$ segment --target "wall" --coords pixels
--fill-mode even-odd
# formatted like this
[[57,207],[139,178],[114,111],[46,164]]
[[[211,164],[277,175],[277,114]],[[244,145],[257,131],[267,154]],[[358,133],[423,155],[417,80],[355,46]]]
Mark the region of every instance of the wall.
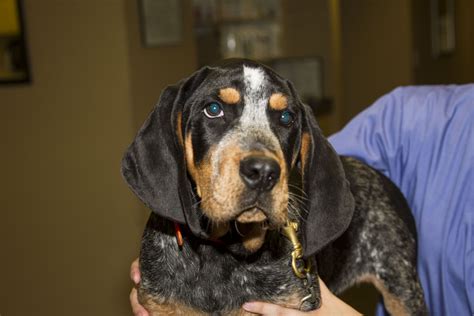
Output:
[[323,115],[317,118],[321,127],[326,134],[330,134],[336,131],[340,128],[339,115],[339,110],[341,106],[341,96],[339,86],[340,74],[338,70],[339,66],[339,48],[334,41],[337,41],[340,36],[338,28],[338,12],[333,12],[339,8],[339,1],[329,0],[302,0],[298,1],[282,0],[283,13],[282,22],[283,27],[282,38],[282,51],[284,56],[296,57],[301,56],[318,56],[322,58],[323,62],[324,81],[323,86],[327,97],[333,100],[333,112]]
[[25,0],[26,29],[34,83],[23,86],[0,86],[0,142],[2,146],[0,161],[2,167],[0,231],[1,270],[0,311],[1,316],[131,315],[127,297],[131,286],[128,276],[130,262],[138,254],[138,244],[142,229],[136,200],[124,184],[119,173],[121,156],[134,132],[131,121],[130,90],[124,9],[122,1],[70,0]]
[[139,8],[135,1],[125,1],[126,9],[127,32],[128,38],[127,44],[128,48],[130,70],[132,102],[134,121],[134,125],[137,129],[141,125],[152,108],[158,99],[161,92],[168,85],[174,84],[183,78],[192,74],[197,69],[197,62],[196,49],[194,40],[192,7],[191,6],[191,0],[182,0],[183,22],[183,31],[181,43],[174,45],[170,45],[158,47],[144,47],[141,42],[139,18]]
[[[140,17],[139,7],[135,1],[125,1],[128,59],[129,69],[132,116],[134,133],[136,133],[158,100],[161,93],[164,88],[169,85],[175,84],[183,78],[190,76],[197,69],[197,59],[193,28],[193,20],[191,0],[183,0],[182,5],[183,31],[181,43],[177,44],[157,47],[144,47],[141,38],[139,15]],[[140,210],[138,214],[142,219],[143,227],[150,211],[144,205],[140,203]]]
[[384,1],[372,0],[360,0],[356,1],[341,1],[342,37],[342,72],[343,106],[342,120],[346,122],[355,115],[369,105],[379,97],[398,86],[411,84],[414,82],[411,8],[411,0],[388,0]]
[[[411,12],[411,0],[388,0],[384,1],[372,0],[358,0],[356,1],[340,1],[341,35],[341,85],[342,105],[340,109],[340,120],[343,125],[361,111],[373,103],[376,99],[398,86],[412,84],[414,80],[412,62],[413,58]],[[351,289],[342,295],[342,299],[364,314],[369,315],[374,314],[375,306],[380,296],[371,285],[362,284]]]
[[131,286],[128,275],[130,263],[138,255],[140,238],[148,212],[131,193],[120,176],[120,159],[125,149],[166,85],[174,83],[193,72],[196,65],[190,0],[183,1],[183,42],[179,45],[155,48],[143,48],[140,39],[137,1],[51,0],[26,0],[24,5],[27,39],[32,68],[33,84],[24,86],[0,86],[0,131],[3,148],[0,163],[4,166],[1,190],[0,248],[2,252],[0,269],[3,273],[0,291],[0,315],[5,316],[30,315],[131,315],[128,296]]
[[465,83],[474,81],[474,22],[471,15],[474,11],[474,2],[471,0],[455,0],[455,33],[456,48],[453,54],[435,59],[431,53],[431,40],[429,0],[412,1],[413,11],[414,41],[417,57],[417,62],[415,70],[415,80],[417,84]]

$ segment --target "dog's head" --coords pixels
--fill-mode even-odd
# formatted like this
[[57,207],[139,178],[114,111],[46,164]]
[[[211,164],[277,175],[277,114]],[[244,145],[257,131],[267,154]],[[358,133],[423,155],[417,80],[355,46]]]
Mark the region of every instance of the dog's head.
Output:
[[[230,60],[218,66],[202,68],[190,77],[164,90],[158,102],[126,153],[123,162],[123,174],[132,189],[152,211],[170,220],[187,225],[194,234],[202,238],[219,238],[234,228],[241,236],[241,243],[247,251],[253,252],[261,248],[267,229],[278,229],[290,218],[299,219],[303,228],[303,243],[305,256],[311,255],[336,238],[346,229],[352,217],[353,200],[339,159],[320,131],[310,109],[300,101],[291,84],[263,65],[247,60]],[[293,199],[289,191],[289,174],[295,168],[301,169],[303,193]]]

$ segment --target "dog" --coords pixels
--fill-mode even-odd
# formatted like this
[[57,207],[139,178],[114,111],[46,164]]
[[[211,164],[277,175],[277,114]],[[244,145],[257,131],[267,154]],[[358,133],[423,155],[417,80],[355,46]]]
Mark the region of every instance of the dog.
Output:
[[393,315],[427,315],[422,291],[416,271],[416,230],[409,208],[401,193],[386,177],[355,159],[338,156],[323,135],[310,108],[301,102],[291,83],[260,63],[242,59],[230,59],[216,65],[203,67],[189,77],[163,91],[158,102],[126,152],[122,164],[122,174],[132,190],[152,211],[144,232],[139,262],[142,276],[138,291],[139,301],[154,315],[248,315],[241,307],[247,301],[259,300],[306,311],[318,308],[320,303],[318,275],[336,295],[357,282],[372,282],[381,293],[387,310]]

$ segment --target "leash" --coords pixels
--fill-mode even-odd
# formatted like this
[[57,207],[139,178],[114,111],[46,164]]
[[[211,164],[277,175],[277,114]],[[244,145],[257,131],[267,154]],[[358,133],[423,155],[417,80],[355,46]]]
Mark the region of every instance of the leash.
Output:
[[303,248],[298,239],[297,233],[298,229],[298,223],[290,221],[289,220],[282,229],[282,234],[291,241],[293,248],[291,255],[292,258],[291,263],[294,274],[302,280],[307,295],[301,299],[300,305],[300,309],[305,302],[311,304],[312,309],[316,309],[320,307],[321,301],[320,296],[316,293],[320,293],[319,282],[312,271],[313,271],[312,266],[310,261],[306,261],[303,257]]

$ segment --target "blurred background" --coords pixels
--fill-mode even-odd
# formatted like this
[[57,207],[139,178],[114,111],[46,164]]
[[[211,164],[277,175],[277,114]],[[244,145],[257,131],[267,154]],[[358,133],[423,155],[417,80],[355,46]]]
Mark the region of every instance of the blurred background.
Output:
[[[322,129],[328,135],[338,130],[349,120],[379,97],[400,85],[474,82],[474,2],[470,0],[213,0],[0,0],[0,126],[2,179],[0,193],[0,316],[113,315],[131,315],[128,299],[131,283],[128,276],[130,262],[138,256],[140,238],[148,213],[126,186],[120,175],[120,162],[122,154],[164,88],[189,75],[201,65],[226,57],[236,56],[253,58],[267,63],[294,81],[303,98],[315,109]],[[371,288],[365,286],[351,291],[343,297],[369,316],[378,297]]]

